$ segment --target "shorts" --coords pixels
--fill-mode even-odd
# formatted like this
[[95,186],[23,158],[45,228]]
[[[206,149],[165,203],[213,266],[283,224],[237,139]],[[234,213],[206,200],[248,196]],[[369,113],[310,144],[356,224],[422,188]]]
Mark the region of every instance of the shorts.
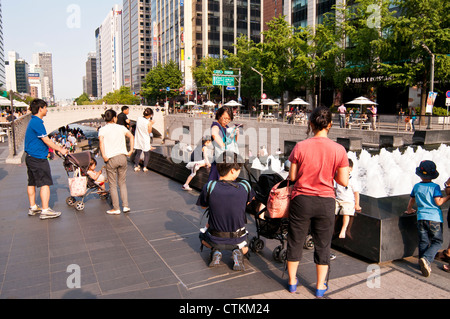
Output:
[[49,162],[47,159],[41,159],[35,158],[27,154],[25,160],[27,168],[28,180],[28,186],[42,187],[43,186],[52,186],[53,184]]
[[355,214],[355,204],[352,202],[346,202],[338,200],[336,200],[336,204],[335,215],[341,215],[354,216]]

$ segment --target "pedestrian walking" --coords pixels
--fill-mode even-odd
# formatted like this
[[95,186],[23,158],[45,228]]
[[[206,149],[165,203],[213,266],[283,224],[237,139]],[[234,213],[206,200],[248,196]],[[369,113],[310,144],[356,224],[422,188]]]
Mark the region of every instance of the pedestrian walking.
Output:
[[[110,184],[110,193],[113,209],[107,211],[107,214],[116,215],[121,213],[120,208],[119,197],[117,187],[120,187],[120,196],[122,201],[124,214],[130,211],[128,200],[128,196],[126,183],[127,163],[127,156],[131,156],[134,145],[134,137],[128,129],[124,126],[116,124],[117,120],[117,113],[111,109],[106,111],[104,117],[107,124],[99,130],[99,140],[101,153],[106,165],[107,178]],[[131,151],[127,151],[125,138],[128,137],[130,141]]]
[[135,142],[134,146],[135,150],[135,165],[134,170],[139,172],[140,168],[139,164],[142,152],[144,154],[143,165],[143,172],[149,171],[147,167],[149,162],[151,146],[151,139],[150,135],[152,132],[153,126],[155,122],[152,120],[153,112],[152,108],[146,108],[143,113],[143,116],[138,118],[136,123],[135,138]]
[[434,260],[436,255],[441,247],[443,242],[443,215],[440,206],[450,199],[450,194],[443,198],[441,190],[438,184],[432,182],[433,179],[437,178],[439,174],[433,161],[425,160],[420,163],[419,167],[416,168],[416,174],[421,178],[421,182],[415,184],[411,193],[407,209],[404,213],[413,215],[416,211],[412,206],[417,205],[417,221],[419,240],[419,266],[423,275],[427,278],[431,273],[431,264]]

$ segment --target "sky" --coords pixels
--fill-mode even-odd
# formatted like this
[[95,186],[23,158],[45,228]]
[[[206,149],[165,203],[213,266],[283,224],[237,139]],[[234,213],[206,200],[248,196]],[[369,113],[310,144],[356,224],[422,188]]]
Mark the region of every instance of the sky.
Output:
[[4,46],[5,58],[9,51],[15,51],[31,65],[33,53],[42,52],[50,52],[53,56],[54,93],[57,100],[75,98],[83,94],[83,78],[86,72],[86,64],[88,53],[96,51],[95,38],[95,31],[102,23],[111,9],[116,4],[122,4],[123,0],[0,0],[2,5]]

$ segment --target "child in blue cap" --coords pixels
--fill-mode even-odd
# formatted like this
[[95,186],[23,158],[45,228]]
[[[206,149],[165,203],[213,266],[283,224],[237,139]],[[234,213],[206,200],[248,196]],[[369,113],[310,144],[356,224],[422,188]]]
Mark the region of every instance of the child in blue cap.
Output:
[[439,176],[435,163],[426,159],[420,163],[419,167],[416,168],[416,174],[423,180],[414,185],[407,209],[406,214],[412,214],[416,212],[412,207],[417,204],[417,223],[419,239],[419,264],[422,274],[426,277],[430,276],[432,263],[443,242],[443,215],[440,206],[450,199],[450,195],[443,197],[441,190],[438,184],[431,181]]

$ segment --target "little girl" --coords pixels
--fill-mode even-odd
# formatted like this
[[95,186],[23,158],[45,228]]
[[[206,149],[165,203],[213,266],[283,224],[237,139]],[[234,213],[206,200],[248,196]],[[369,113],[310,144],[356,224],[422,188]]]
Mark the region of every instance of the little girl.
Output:
[[188,191],[193,189],[189,187],[189,184],[196,175],[197,171],[202,167],[206,166],[207,167],[211,167],[211,163],[210,165],[207,154],[207,148],[211,143],[211,137],[207,136],[203,138],[202,137],[202,141],[201,145],[198,145],[191,155],[191,161],[185,166],[189,169],[191,169],[191,173],[188,177],[185,183],[182,187],[182,189]]
[[99,185],[99,194],[103,194],[107,193],[105,185],[106,181],[104,175],[102,174],[102,170],[101,170],[97,172],[95,170],[97,164],[96,159],[92,158],[87,172],[88,176],[93,180],[98,187]]

